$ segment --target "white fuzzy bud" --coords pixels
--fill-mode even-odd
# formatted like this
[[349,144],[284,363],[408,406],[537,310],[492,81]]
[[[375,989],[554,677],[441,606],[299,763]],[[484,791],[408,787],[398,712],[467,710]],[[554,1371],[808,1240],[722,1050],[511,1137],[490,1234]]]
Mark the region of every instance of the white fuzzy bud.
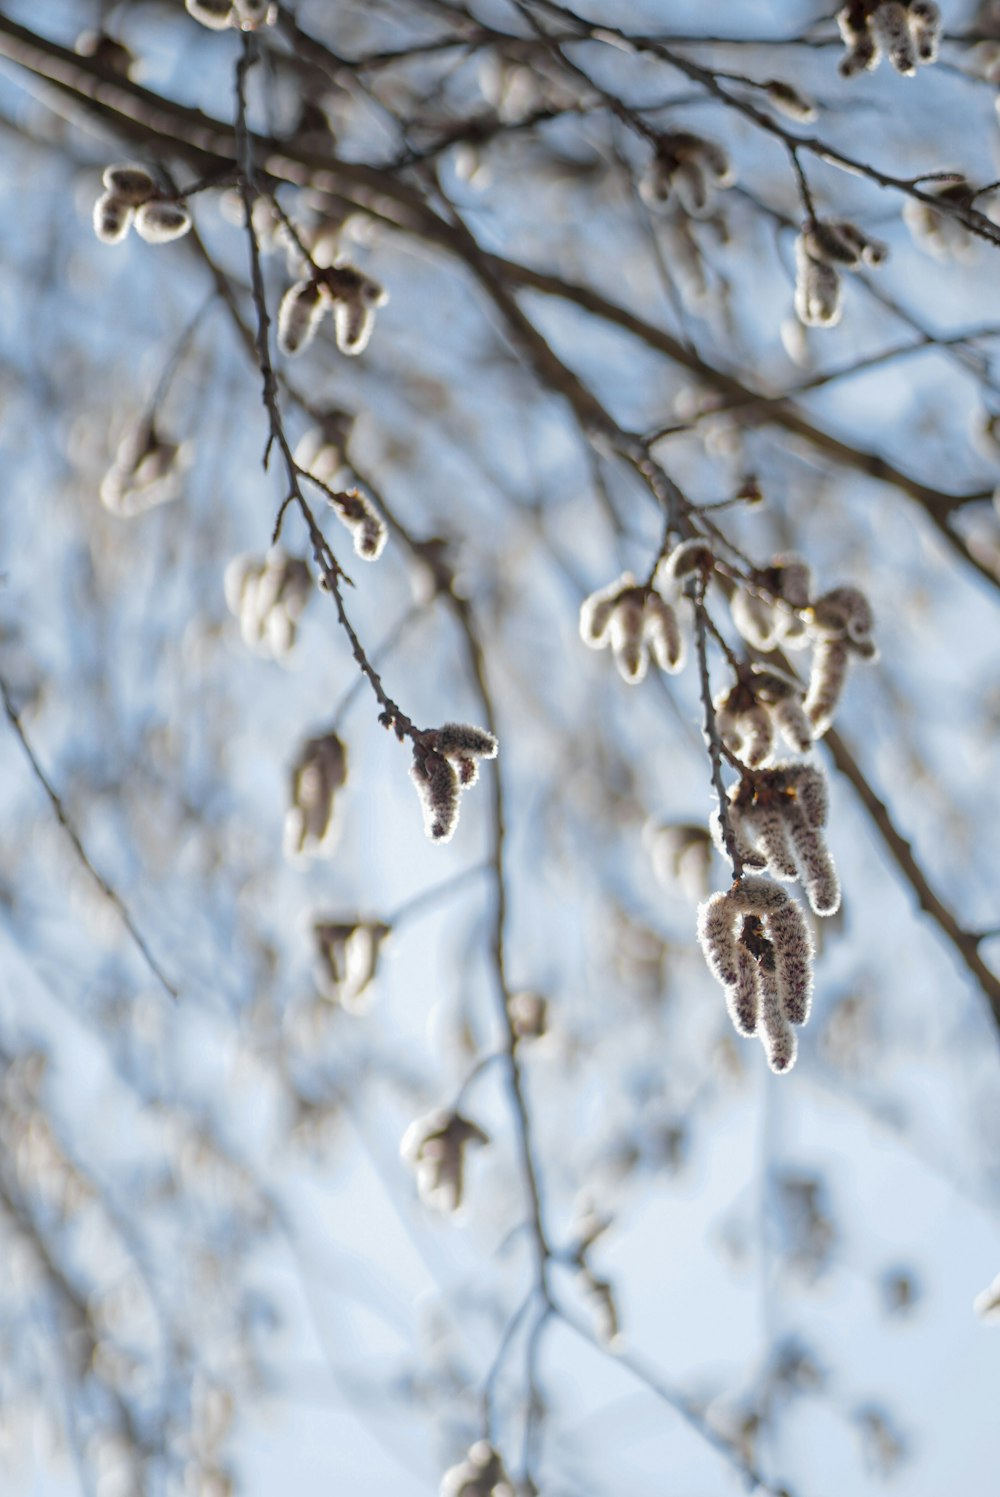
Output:
[[313,280],[304,280],[295,283],[286,291],[280,303],[278,315],[278,346],[286,356],[292,356],[304,350],[313,339],[326,308],[326,303],[321,286]]
[[635,577],[626,571],[620,578],[589,595],[580,607],[579,629],[582,642],[592,649],[604,648],[609,642],[611,620],[619,593],[626,588],[635,586]]
[[743,638],[760,651],[768,651],[774,648],[778,638],[779,628],[776,614],[771,602],[758,595],[739,587],[733,592],[730,602],[730,609],[734,624]]
[[370,308],[360,303],[340,301],[334,305],[334,325],[337,345],[341,352],[350,356],[356,356],[363,352],[369,342],[374,326],[374,313]]
[[316,921],[312,926],[317,959],[316,977],[323,997],[350,1013],[359,1014],[367,1010],[370,998],[370,985],[375,977],[382,946],[390,934],[390,928],[382,922],[356,919],[342,922]]
[[618,596],[611,619],[609,635],[612,651],[619,674],[629,684],[637,684],[644,679],[648,665],[648,653],[645,640],[645,612],[643,592],[641,588],[627,588]]
[[387,538],[387,529],[384,521],[368,498],[356,489],[327,496],[329,503],[340,520],[352,534],[356,553],[364,560],[373,561],[378,559],[384,549]]
[[286,818],[285,839],[286,856],[292,857],[329,855],[335,842],[335,795],[347,780],[347,755],[345,746],[336,734],[331,733],[306,741],[294,766],[291,779],[290,808]]
[[676,611],[658,592],[652,590],[646,597],[644,613],[644,633],[651,657],[660,669],[668,673],[677,673],[683,668],[685,657],[685,644]]
[[766,96],[778,111],[797,123],[812,123],[817,117],[816,105],[791,85],[780,80],[773,80],[766,85]]
[[135,211],[135,230],[144,241],[156,245],[171,242],[187,234],[193,225],[190,213],[182,203],[154,199],[142,203]]
[[297,633],[297,622],[312,592],[312,578],[305,560],[291,557],[276,546],[264,557],[245,555],[235,558],[226,569],[225,592],[228,607],[239,619],[242,637],[248,647],[260,653],[279,659],[288,654],[294,645]]
[[132,164],[108,166],[103,173],[103,183],[106,190],[122,202],[135,207],[156,195],[157,187],[150,173],[143,168]]
[[795,293],[795,311],[801,322],[807,326],[834,326],[839,323],[842,313],[842,289],[840,277],[832,265],[815,260],[806,251],[800,238],[796,244],[797,270]]
[[496,757],[498,750],[498,744],[494,735],[484,729],[467,724],[447,723],[437,730],[436,747],[438,752],[452,758],[470,757],[490,760]]
[[417,1120],[407,1130],[400,1147],[401,1157],[416,1170],[418,1192],[422,1201],[431,1208],[451,1213],[459,1209],[464,1198],[465,1149],[469,1144],[486,1145],[489,1141],[488,1135],[474,1123],[455,1112],[437,1111],[428,1116]]
[[102,243],[113,244],[121,242],[127,235],[133,219],[134,209],[112,193],[103,193],[95,203],[93,213],[93,223],[95,234]]

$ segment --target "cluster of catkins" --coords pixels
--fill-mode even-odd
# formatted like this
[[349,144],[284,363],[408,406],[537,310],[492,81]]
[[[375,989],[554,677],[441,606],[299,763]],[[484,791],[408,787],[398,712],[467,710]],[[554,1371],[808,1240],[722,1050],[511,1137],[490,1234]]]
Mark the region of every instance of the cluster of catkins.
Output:
[[286,816],[285,835],[286,855],[292,858],[329,855],[336,841],[335,793],[346,784],[348,770],[347,751],[341,739],[333,732],[306,740],[293,767],[291,778],[290,808]]
[[763,877],[747,876],[726,891],[714,894],[698,908],[698,937],[709,968],[725,989],[728,1012],[738,1033],[745,1036],[760,1035],[771,1069],[779,1074],[790,1070],[798,1052],[794,1027],[807,1022],[812,992],[812,940],[802,911],[779,884]]
[[679,619],[680,585],[689,577],[712,564],[712,552],[702,540],[690,540],[676,547],[659,566],[653,585],[640,585],[629,571],[589,596],[581,606],[579,621],[580,638],[592,650],[610,646],[620,676],[631,685],[644,680],[651,660],[666,673],[677,673],[684,667],[686,646]]
[[[731,705],[726,697],[719,699],[719,706],[744,707],[745,695],[739,689],[741,683],[751,695],[756,687],[761,706],[792,747],[804,752],[809,747],[804,737],[807,724],[812,739],[820,738],[829,728],[841,698],[851,656],[873,662],[879,653],[872,637],[874,618],[867,597],[855,586],[839,586],[811,600],[812,576],[806,564],[793,557],[776,557],[770,566],[757,572],[752,580],[762,591],[741,587],[734,591],[730,605],[734,624],[747,642],[764,653],[780,647],[796,650],[812,644],[813,650],[809,680],[804,697],[795,683],[771,670],[745,673]],[[758,748],[767,743],[767,729],[760,712],[742,712],[735,723],[723,723],[723,732],[737,733],[750,747],[746,763],[766,763],[769,748],[758,758]]]
[[317,984],[323,997],[350,1013],[363,1013],[368,1006],[369,988],[375,976],[382,947],[391,932],[388,925],[381,921],[356,919],[339,921],[318,920],[313,923],[312,931],[317,963],[316,972]]
[[401,1157],[416,1171],[418,1195],[428,1207],[452,1214],[460,1208],[464,1197],[465,1149],[470,1144],[487,1145],[490,1137],[476,1124],[455,1111],[439,1109],[413,1122],[404,1135],[400,1148]]
[[729,156],[718,144],[693,133],[674,132],[658,136],[653,155],[639,180],[639,192],[644,202],[653,209],[660,209],[676,196],[687,213],[700,217],[709,207],[713,191],[731,186],[736,179]]
[[312,593],[312,578],[307,564],[303,559],[290,556],[279,547],[274,547],[263,557],[247,554],[234,558],[225,572],[225,597],[231,613],[239,619],[242,636],[248,647],[276,659],[284,658],[293,648],[297,633],[297,623]]
[[120,442],[114,462],[105,475],[100,486],[100,500],[109,511],[123,517],[131,517],[175,498],[179,491],[179,481],[186,455],[183,445],[163,438],[152,421],[140,422],[129,430]]
[[273,25],[277,19],[278,7],[274,0],[185,0],[186,9],[193,18],[210,29],[221,30],[233,27],[246,31],[255,30],[259,27]]
[[837,13],[837,21],[846,50],[838,68],[844,78],[875,69],[884,53],[896,71],[905,76],[913,76],[919,64],[931,64],[937,59],[942,25],[941,12],[934,0],[851,0]]
[[805,223],[795,242],[796,271],[795,312],[805,326],[833,326],[840,322],[842,311],[842,292],[841,271],[883,264],[889,251],[885,244],[866,235],[855,225],[845,220],[813,219]]
[[104,193],[96,200],[93,213],[93,223],[96,236],[105,244],[115,244],[124,240],[133,224],[141,238],[152,244],[164,244],[187,234],[191,227],[191,216],[183,202],[163,196],[149,172],[139,165],[125,164],[107,167],[103,174]]
[[495,758],[499,747],[495,736],[483,729],[466,724],[449,723],[440,728],[423,732],[415,742],[410,775],[420,796],[427,835],[432,841],[443,843],[450,840],[457,826],[462,790],[476,783],[480,760]]
[[359,355],[368,344],[373,329],[375,309],[388,302],[388,293],[379,283],[353,266],[345,263],[322,269],[316,268],[311,275],[294,283],[285,293],[280,304],[278,316],[278,345],[286,355],[291,356],[303,351],[312,341],[325,314],[332,310],[337,346],[346,355]]
[[[782,880],[800,880],[816,916],[834,915],[840,904],[840,885],[823,833],[828,816],[828,797],[824,778],[820,768],[806,762],[788,762],[745,773],[728,789],[728,821],[743,866]],[[714,814],[710,827],[718,846],[724,851],[719,813]]]
[[750,768],[760,768],[773,761],[778,733],[796,752],[806,752],[811,748],[814,736],[813,726],[804,708],[805,689],[790,676],[768,667],[750,666],[740,669],[735,683],[717,696],[714,701],[716,725],[723,743]]
[[514,1487],[504,1468],[502,1459],[497,1451],[485,1440],[479,1440],[470,1447],[464,1460],[447,1471],[443,1477],[440,1489],[440,1497],[514,1497]]

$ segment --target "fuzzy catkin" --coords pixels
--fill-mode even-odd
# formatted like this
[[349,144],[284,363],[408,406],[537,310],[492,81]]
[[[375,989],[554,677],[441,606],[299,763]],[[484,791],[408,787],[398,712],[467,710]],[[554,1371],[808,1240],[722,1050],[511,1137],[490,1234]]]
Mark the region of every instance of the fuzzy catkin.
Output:
[[736,1031],[744,1037],[752,1037],[757,1029],[760,1001],[760,981],[758,960],[741,940],[737,948],[736,982],[726,988],[727,1011]]
[[834,914],[840,906],[840,886],[835,867],[821,832],[807,821],[800,808],[793,806],[785,818],[785,827],[794,849],[802,884],[813,912],[820,917]]
[[106,192],[99,197],[95,203],[93,213],[93,225],[96,236],[103,244],[116,244],[125,239],[133,221],[134,209],[111,192]]
[[192,226],[191,215],[182,203],[154,199],[140,203],[136,210],[134,222],[136,231],[141,238],[151,244],[164,244],[175,240],[187,234]]
[[451,840],[458,822],[459,812],[460,784],[455,768],[448,759],[434,752],[420,757],[416,753],[409,773],[420,795],[427,835],[434,842],[445,843]]
[[698,938],[709,969],[724,988],[731,989],[739,983],[740,969],[735,930],[735,921],[739,913],[728,893],[716,893],[703,902],[698,911]]
[[815,737],[822,737],[831,726],[842,695],[847,676],[848,648],[842,639],[822,639],[816,643],[813,655],[808,689],[804,704],[805,713],[812,725]]
[[278,346],[285,355],[292,356],[304,350],[313,339],[326,309],[322,287],[315,280],[304,280],[295,283],[286,291],[279,306],[278,317]]
[[610,640],[612,651],[619,673],[626,682],[635,685],[644,679],[648,665],[648,654],[645,644],[645,635],[644,601],[641,588],[633,588],[620,594],[612,616],[610,628]]
[[769,873],[780,879],[795,879],[798,875],[798,868],[789,837],[790,831],[784,811],[775,806],[745,813],[745,824],[758,847],[766,859],[766,866]]
[[899,0],[881,0],[872,15],[870,24],[873,32],[896,71],[905,76],[913,76],[917,66],[917,55],[906,6]]
[[777,1074],[787,1073],[794,1066],[797,1055],[797,1041],[795,1033],[783,1010],[777,974],[762,964],[759,969],[760,999],[759,1031],[770,1070]]
[[797,271],[795,293],[795,311],[799,319],[805,326],[832,327],[839,323],[842,313],[842,282],[837,272],[831,265],[813,259],[804,250],[797,254]]
[[136,206],[155,196],[156,186],[151,174],[142,167],[130,164],[108,166],[103,172],[103,184],[108,193],[112,194],[121,202],[131,206]]
[[683,668],[685,660],[685,643],[676,611],[660,594],[653,590],[647,595],[644,611],[644,636],[654,662],[663,671],[670,674],[677,673]]

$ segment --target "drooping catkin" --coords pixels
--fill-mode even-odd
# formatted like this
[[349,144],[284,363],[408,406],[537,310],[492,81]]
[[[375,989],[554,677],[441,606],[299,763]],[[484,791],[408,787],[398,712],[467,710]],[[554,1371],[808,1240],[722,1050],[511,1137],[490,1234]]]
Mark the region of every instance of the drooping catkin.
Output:
[[363,560],[374,561],[380,557],[387,541],[387,529],[384,521],[369,498],[355,489],[350,491],[328,494],[327,499],[338,518],[352,534],[355,551]]
[[793,847],[800,878],[813,912],[819,916],[830,916],[839,909],[841,896],[839,881],[834,864],[821,831],[809,822],[799,806],[793,803],[784,817],[785,829]]
[[759,966],[760,998],[760,1009],[758,1029],[769,1067],[776,1074],[784,1074],[791,1070],[797,1057],[797,1038],[783,1009],[777,970],[761,962]]
[[336,824],[334,814],[336,793],[346,783],[348,767],[346,747],[334,732],[307,740],[292,769],[289,810],[286,817],[285,840],[286,855],[293,857],[329,855],[334,845]]
[[830,264],[812,259],[798,241],[796,247],[795,313],[805,326],[830,327],[837,325],[842,317],[842,286],[839,274]]
[[422,754],[416,748],[409,774],[418,791],[424,815],[425,829],[429,838],[436,843],[445,843],[451,840],[458,823],[460,795],[460,784],[458,774],[452,763],[442,755],[433,752]]
[[767,872],[780,879],[794,879],[798,877],[798,868],[789,838],[790,832],[785,809],[773,804],[759,810],[744,811],[744,823],[766,860]]
[[711,896],[699,909],[699,939],[710,969],[726,990],[727,1009],[738,1032],[760,1034],[771,1070],[784,1073],[795,1063],[796,1043],[790,1025],[806,1022],[812,989],[812,943],[802,912],[782,887],[768,879],[749,875],[725,892]]
[[685,643],[676,609],[653,589],[646,596],[644,611],[644,635],[653,661],[664,672],[672,674],[682,670],[685,662]]
[[348,1013],[360,1014],[368,1010],[371,997],[371,986],[376,976],[382,947],[391,933],[390,927],[382,921],[352,918],[338,921],[316,920],[311,928],[317,961],[316,972],[317,985],[322,996]]
[[775,968],[778,992],[782,1010],[789,1023],[802,1026],[808,1020],[813,988],[813,966],[814,948],[809,928],[798,904],[788,898],[785,903],[768,915],[768,927],[775,953]]
[[712,895],[700,905],[698,913],[698,938],[709,969],[723,987],[728,989],[736,987],[740,979],[740,968],[735,929],[735,922],[740,912],[730,896],[730,892],[720,892]]
[[648,666],[648,653],[645,637],[645,600],[642,587],[626,588],[618,597],[610,622],[609,639],[616,666],[623,679],[630,684],[637,684],[644,679]]
[[883,0],[873,11],[870,24],[877,39],[896,71],[905,76],[913,76],[917,66],[917,54],[906,6],[899,0]]
[[278,346],[285,355],[292,356],[303,351],[314,338],[327,306],[322,286],[314,279],[295,282],[283,295],[278,312]]
[[[752,1037],[757,1031],[760,1001],[760,978],[757,958],[748,947],[742,935],[737,947],[737,969],[736,982],[726,989],[727,1010],[736,1031],[744,1037]],[[750,920],[754,917],[744,917],[744,928]]]
[[464,1199],[465,1165],[465,1150],[469,1144],[486,1145],[490,1138],[478,1125],[456,1112],[441,1109],[414,1121],[404,1135],[400,1148],[401,1157],[416,1170],[418,1195],[424,1204],[434,1209],[452,1213],[458,1210]]
[[846,680],[849,651],[845,641],[837,638],[817,641],[813,654],[809,684],[804,709],[817,738],[823,736],[831,726],[842,696]]

